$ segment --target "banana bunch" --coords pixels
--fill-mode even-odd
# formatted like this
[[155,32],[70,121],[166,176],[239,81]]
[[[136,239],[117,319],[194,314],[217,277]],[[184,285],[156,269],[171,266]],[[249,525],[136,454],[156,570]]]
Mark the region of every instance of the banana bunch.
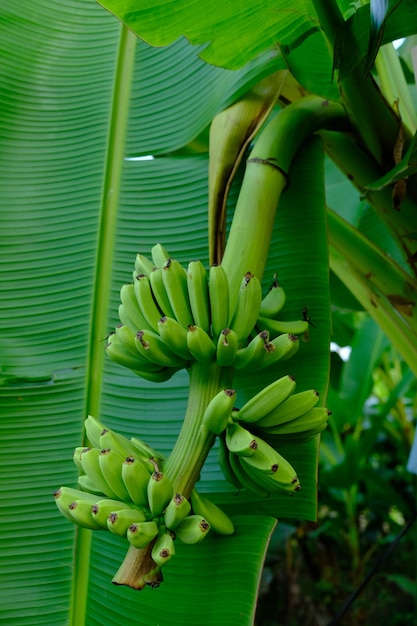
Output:
[[68,519],[79,526],[92,530],[107,530],[128,540],[130,544],[139,549],[151,546],[151,556],[157,567],[161,568],[175,553],[174,539],[190,544],[198,543],[206,537],[210,529],[219,534],[228,535],[234,532],[233,524],[226,514],[207,498],[194,489],[190,499],[185,498],[182,494],[176,493],[168,476],[163,471],[163,457],[144,442],[133,437],[129,439],[106,427],[90,415],[85,422],[86,433],[92,447],[77,447],[72,458],[80,471],[77,488],[62,487],[54,492],[55,501],[60,512]]
[[300,490],[300,484],[293,467],[277,450],[283,443],[307,441],[326,427],[331,412],[326,408],[317,406],[319,395],[316,390],[312,389],[295,393],[296,381],[292,376],[287,375],[275,381],[261,390],[239,409],[233,407],[227,419],[221,418],[225,427],[220,433],[220,444],[218,452],[219,463],[226,479],[238,489],[244,488],[265,497],[277,491],[291,492]]
[[220,366],[244,370],[263,369],[281,360],[290,358],[299,348],[298,336],[307,330],[308,322],[301,320],[293,322],[279,322],[275,317],[285,303],[285,294],[275,279],[270,291],[262,299],[262,289],[259,279],[249,271],[245,274],[235,301],[231,302],[228,278],[222,265],[214,265],[207,271],[200,261],[191,261],[186,269],[175,259],[171,257],[162,245],[158,244],[152,248],[152,261],[139,253],[136,258],[132,284],[123,285],[120,292],[119,318],[121,322],[108,337],[106,350],[109,357],[144,378],[154,382],[164,382],[180,369],[189,367],[194,360],[203,363],[215,362]]

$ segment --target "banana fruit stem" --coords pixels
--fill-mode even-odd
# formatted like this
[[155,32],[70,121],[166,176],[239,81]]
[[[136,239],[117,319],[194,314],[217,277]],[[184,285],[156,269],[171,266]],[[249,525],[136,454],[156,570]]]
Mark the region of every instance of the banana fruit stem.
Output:
[[187,409],[182,427],[174,447],[165,465],[164,470],[167,474],[174,487],[174,491],[180,493],[188,499],[195,484],[198,481],[202,467],[215,440],[215,435],[201,426],[205,410],[211,400],[221,388],[227,388],[231,385],[232,375],[232,368],[220,367],[215,363],[205,364],[195,361],[189,369],[190,383]]
[[248,271],[254,273],[261,281],[269,250],[278,202],[282,192],[289,185],[289,172],[292,160],[298,150],[313,133],[322,129],[345,130],[349,127],[345,112],[341,105],[315,96],[308,96],[288,106],[267,125],[260,135],[249,157],[222,262],[228,276],[230,287],[230,300],[234,303],[243,276]]

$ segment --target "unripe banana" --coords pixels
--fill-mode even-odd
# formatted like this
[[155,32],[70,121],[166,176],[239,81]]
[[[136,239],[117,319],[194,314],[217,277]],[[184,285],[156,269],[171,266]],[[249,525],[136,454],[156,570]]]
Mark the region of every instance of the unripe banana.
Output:
[[97,496],[77,489],[62,486],[53,493],[54,499],[59,511],[70,521],[74,521],[73,517],[69,512],[68,508],[73,501],[78,500],[86,500],[90,502],[90,507],[97,500]]
[[253,454],[257,448],[257,439],[246,429],[236,422],[237,423],[228,423],[226,430],[226,445],[229,451],[240,456],[249,456]]
[[127,456],[123,462],[121,472],[124,485],[129,495],[130,500],[136,505],[141,506],[146,506],[148,501],[147,494],[147,488],[151,472],[150,473],[144,463],[139,459],[132,456]]
[[242,487],[242,485],[238,479],[231,465],[229,455],[229,451],[225,443],[225,439],[222,435],[219,439],[218,458],[219,465],[226,480],[239,491]]
[[295,380],[291,375],[286,375],[276,380],[265,387],[242,406],[236,415],[236,419],[240,422],[251,423],[258,422],[273,410],[278,407],[289,398],[294,391],[296,384]]
[[249,370],[255,371],[258,366],[264,362],[265,352],[271,351],[275,351],[275,347],[269,342],[269,332],[265,330],[259,333],[251,340],[247,346],[237,350],[234,366],[236,369]]
[[129,504],[119,501],[107,498],[97,500],[92,506],[91,509],[91,514],[94,520],[101,526],[105,529],[108,529],[107,524],[107,520],[109,515],[115,511],[119,511],[124,508],[130,509]]
[[226,328],[221,331],[218,338],[216,352],[216,361],[219,366],[223,366],[225,367],[233,365],[238,351],[239,342],[237,334],[233,330]]
[[149,469],[151,474],[154,471],[155,465],[149,460],[152,459],[159,464],[165,459],[164,455],[150,446],[150,445],[143,441],[135,437],[131,437],[130,442],[135,448],[136,452],[135,456],[139,455],[140,458],[145,464]]
[[233,314],[229,325],[237,334],[240,341],[246,339],[252,331],[256,323],[262,298],[262,289],[259,279],[253,273],[246,273],[239,291],[235,310]]
[[111,360],[125,367],[134,371],[149,370],[149,372],[156,371],[161,368],[161,365],[146,359],[144,355],[137,349],[136,355],[132,354],[125,346],[121,344],[116,334],[109,335],[106,347],[106,352]]
[[155,517],[161,515],[173,496],[173,487],[168,477],[165,473],[158,471],[154,471],[151,475],[148,482],[147,489],[148,504],[151,512]]
[[242,464],[242,458],[229,452],[229,458],[230,464],[237,479],[243,488],[257,495],[262,498],[267,497],[271,494],[271,490],[260,486],[257,482],[255,482],[245,469],[245,468]]
[[189,501],[182,494],[176,493],[170,501],[165,510],[164,515],[164,523],[168,529],[175,529],[184,518],[187,517],[191,510],[191,505]]
[[187,362],[179,357],[169,349],[158,334],[150,330],[144,331],[140,330],[137,334],[135,338],[137,348],[139,352],[143,357],[148,359],[152,364],[156,364],[161,367],[176,368],[181,368],[186,366]]
[[72,457],[75,464],[80,472],[83,472],[83,470],[81,462],[81,456],[82,452],[89,446],[78,446],[80,447],[76,447],[73,453],[73,457]]
[[277,278],[276,273],[273,278],[273,282],[270,288],[267,293],[262,300],[259,311],[259,315],[265,317],[271,318],[275,318],[280,311],[283,307],[285,303],[285,293],[283,289],[279,284]]
[[193,321],[188,294],[187,279],[187,272],[177,260],[171,258],[166,261],[163,267],[163,279],[166,291],[173,311],[178,322],[186,329]]
[[327,426],[327,422],[325,422],[320,425],[312,429],[304,430],[299,433],[276,434],[268,433],[269,429],[262,429],[262,433],[271,445],[278,447],[289,443],[294,444],[302,443],[308,441],[315,436],[323,431]]
[[202,420],[202,425],[209,431],[219,435],[224,431],[231,415],[236,397],[236,391],[231,389],[223,389],[216,394],[210,401],[204,412]]
[[137,253],[135,261],[135,269],[133,273],[133,280],[137,274],[138,275],[143,274],[149,277],[153,270],[154,266],[153,262],[143,255]]
[[309,323],[305,320],[283,321],[267,318],[268,317],[259,316],[257,320],[257,326],[270,332],[271,337],[277,337],[278,335],[287,333],[297,335],[302,335],[309,329]]
[[100,448],[100,436],[105,427],[102,423],[93,416],[89,415],[84,421],[84,425],[86,433],[88,440],[93,447]]
[[195,514],[187,517],[176,527],[175,531],[176,537],[186,544],[196,544],[203,540],[207,535],[210,529],[210,523],[200,515]]
[[192,357],[196,360],[202,363],[209,363],[214,361],[216,353],[216,346],[208,334],[203,329],[198,326],[192,324],[188,326],[187,339],[187,347]]
[[163,271],[162,267],[157,267],[159,268],[154,268],[150,275],[150,281],[152,292],[157,303],[164,316],[174,318],[175,316],[174,312],[169,301],[168,295],[166,291],[163,279]]
[[92,530],[104,530],[104,528],[93,518],[92,513],[92,504],[90,500],[84,499],[76,499],[69,505],[68,510],[73,522],[82,527]]
[[107,495],[99,488],[98,489],[97,485],[85,474],[78,476],[78,487],[84,492],[96,495],[96,499],[102,498]]
[[169,349],[182,359],[187,361],[191,359],[191,355],[188,349],[187,342],[187,330],[174,318],[163,316],[158,323],[158,331],[162,340]]
[[119,454],[123,459],[128,456],[134,453],[135,447],[128,438],[117,432],[109,428],[104,427],[100,435],[99,440],[99,446],[98,446],[101,450],[110,448]]
[[331,413],[327,408],[321,407],[314,407],[298,417],[288,421],[286,421],[275,426],[267,427],[267,429],[262,428],[266,433],[277,435],[302,434],[304,432],[312,430],[323,425],[326,425]]
[[240,457],[242,466],[255,482],[256,482],[267,489],[269,484],[272,491],[274,488],[278,491],[288,491],[292,492],[299,489],[299,482],[296,472],[290,463],[277,451],[262,439],[257,438],[258,446],[255,452],[252,456],[244,457]]
[[[139,357],[135,342],[135,338],[136,330],[134,333],[126,324],[118,324],[115,329],[115,333],[118,343],[122,344],[130,353],[136,357]],[[140,359],[144,362],[147,360]]]
[[118,499],[122,501],[129,501],[130,497],[122,478],[122,469],[124,458],[117,451],[110,448],[101,450],[99,457],[100,468],[103,476],[110,488],[112,492],[116,494]]
[[96,448],[87,448],[81,453],[80,458],[83,470],[96,490],[113,499],[120,499],[116,493],[112,489],[103,475],[100,465],[100,450]]
[[188,266],[187,277],[187,283],[189,299],[194,324],[202,328],[206,333],[210,333],[210,311],[208,285],[208,279],[207,272],[200,260],[195,261],[191,261]]
[[120,304],[118,308],[118,313],[119,319],[122,325],[127,326],[132,333],[136,335],[138,328],[136,324],[134,324],[127,314],[125,308],[123,304]]
[[132,370],[134,374],[144,379],[154,383],[161,383],[165,382],[171,378],[175,373],[179,371],[183,367],[161,367],[155,371],[141,370]]
[[216,340],[223,329],[227,328],[229,323],[229,313],[230,309],[229,292],[229,284],[227,275],[222,265],[212,265],[209,271],[209,291],[210,313],[212,333]]
[[205,496],[201,494],[194,488],[191,494],[191,504],[194,513],[200,515],[209,522],[212,530],[218,534],[223,535],[232,535],[234,532],[234,527],[232,522],[228,515],[224,511]]
[[147,521],[147,517],[144,511],[132,509],[133,508],[124,508],[110,513],[107,519],[107,528],[113,533],[122,537],[126,537],[128,529],[132,524],[138,524]]
[[[133,326],[130,330],[136,331],[142,329],[146,329],[150,328],[148,323],[141,311],[137,302],[135,291],[134,284],[126,284],[121,287],[120,294],[120,299],[123,306],[122,310],[126,315],[128,319]],[[121,319],[122,323],[126,323],[130,327],[125,321]],[[120,309],[119,311],[119,317],[120,315]]]
[[158,525],[154,520],[137,523],[134,523],[130,525],[127,531],[126,536],[130,544],[139,549],[145,548],[148,544],[152,542],[158,534]]
[[[286,423],[299,417],[311,410],[317,403],[319,399],[319,394],[315,389],[308,390],[293,394],[269,411],[264,411],[260,418],[256,422],[257,427],[274,427]],[[239,419],[241,417],[239,411]]]
[[158,537],[152,549],[151,556],[154,562],[161,567],[167,563],[175,554],[175,550],[174,541],[172,535],[168,532],[162,532]]
[[257,364],[257,369],[259,370],[264,369],[273,365],[279,361],[283,361],[293,356],[297,351],[299,347],[299,340],[298,336],[290,334],[283,334],[274,339],[269,342],[269,346],[267,351],[265,351],[262,361]]
[[148,328],[158,332],[158,321],[163,314],[163,312],[159,307],[155,299],[151,288],[150,279],[146,276],[142,274],[135,277],[134,288],[136,298],[142,314],[146,320]]
[[154,267],[162,268],[163,266],[170,257],[169,253],[166,249],[162,244],[158,243],[153,246],[151,250],[151,254]]

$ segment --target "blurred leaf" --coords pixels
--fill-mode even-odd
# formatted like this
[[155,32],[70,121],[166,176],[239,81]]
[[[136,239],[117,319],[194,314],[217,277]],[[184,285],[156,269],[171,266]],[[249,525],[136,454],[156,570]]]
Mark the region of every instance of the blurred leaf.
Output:
[[220,4],[214,0],[207,0],[204,5],[195,3],[191,4],[185,0],[165,0],[156,4],[150,0],[144,0],[139,4],[134,0],[100,0],[101,4],[121,20],[140,37],[154,46],[167,46],[183,35],[194,45],[204,45],[204,49],[200,52],[200,57],[209,63],[232,69],[238,69],[266,50],[275,50],[277,45],[295,47],[318,28],[310,0],[281,0],[279,7],[272,0],[252,2],[248,0],[238,0],[232,4]]

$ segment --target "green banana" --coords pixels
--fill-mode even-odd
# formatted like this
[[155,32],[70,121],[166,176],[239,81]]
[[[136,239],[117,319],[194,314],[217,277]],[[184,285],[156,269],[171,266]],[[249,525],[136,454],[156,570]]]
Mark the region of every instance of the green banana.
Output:
[[73,517],[69,512],[68,508],[73,501],[78,500],[86,500],[90,502],[91,507],[97,499],[97,496],[78,489],[63,486],[53,492],[54,499],[59,511],[70,521],[74,521]]
[[142,274],[135,277],[134,290],[137,301],[142,314],[146,320],[148,328],[158,332],[158,321],[164,313],[159,307],[154,297],[151,287],[150,279],[146,276]]
[[176,319],[165,316],[158,321],[158,331],[162,340],[169,349],[182,359],[187,361],[192,358],[187,345],[187,331]]
[[134,374],[144,379],[154,383],[161,383],[165,382],[171,378],[175,373],[179,371],[183,367],[161,367],[155,371],[141,370],[132,370]]
[[230,465],[236,477],[238,482],[241,484],[242,488],[255,494],[263,498],[267,497],[271,494],[271,490],[260,486],[257,482],[255,482],[245,469],[244,465],[242,463],[242,458],[229,452],[229,457]]
[[[301,416],[311,410],[317,403],[319,399],[319,395],[317,391],[313,389],[309,389],[292,395],[279,404],[274,408],[268,411],[262,412],[259,419],[255,420],[257,427],[274,427],[291,421]],[[241,419],[240,412],[239,413],[239,419]]]
[[283,361],[293,356],[297,351],[299,347],[299,339],[297,335],[289,334],[282,334],[270,341],[268,348],[264,353],[263,358],[257,365],[258,370],[264,369],[273,365],[279,361]]
[[262,298],[262,289],[261,284],[257,276],[248,271],[244,277],[238,295],[236,306],[229,325],[237,334],[240,341],[246,339],[252,331],[256,323]]
[[78,446],[80,447],[76,447],[73,453],[73,457],[72,457],[75,464],[80,472],[83,472],[83,470],[81,462],[81,456],[82,452],[86,449],[86,446]]
[[158,305],[164,316],[167,316],[172,318],[176,317],[170,303],[165,287],[163,279],[163,271],[162,267],[157,267],[159,268],[154,268],[150,275],[150,282],[152,290],[153,295]]
[[283,321],[267,318],[268,317],[259,316],[257,320],[256,325],[260,328],[268,330],[270,333],[271,337],[277,337],[278,335],[287,333],[297,335],[302,335],[309,329],[309,323],[305,320]]
[[193,319],[188,295],[187,278],[187,272],[177,260],[169,258],[163,266],[163,280],[170,304],[177,320],[184,328],[188,328],[189,325],[193,324]]
[[125,367],[134,371],[138,371],[145,370],[150,372],[154,371],[154,372],[161,368],[160,364],[152,362],[143,355],[138,349],[135,356],[122,344],[121,344],[116,334],[112,333],[108,338],[106,349],[107,354],[111,360]]
[[241,407],[233,416],[240,422],[251,423],[258,422],[273,410],[278,407],[290,397],[296,386],[296,381],[292,376],[286,375],[276,380],[265,387]]
[[101,498],[105,497],[106,495],[93,481],[90,477],[85,474],[78,476],[78,487],[84,492],[94,494],[98,497]]
[[100,438],[101,434],[105,427],[101,422],[94,417],[90,415],[84,420],[84,426],[85,430],[88,440],[92,446],[97,448],[101,447],[100,444]]
[[219,437],[218,458],[218,462],[224,476],[227,481],[238,490],[242,489],[242,485],[238,479],[231,465],[229,455],[229,451],[226,445],[224,436]]
[[[123,306],[122,310],[134,328],[130,328],[135,332],[141,329],[148,329],[149,325],[146,319],[142,313],[137,302],[134,284],[125,284],[121,287],[120,294],[120,299]],[[125,321],[121,319],[122,322],[129,326]],[[119,313],[120,315],[120,308]]]
[[159,471],[154,471],[150,476],[147,487],[147,493],[148,505],[152,514],[156,517],[162,514],[169,503],[173,496],[173,487],[167,475]]
[[325,422],[320,425],[310,429],[302,431],[298,433],[290,433],[282,434],[269,433],[269,429],[262,429],[263,436],[267,439],[269,443],[275,447],[278,447],[289,443],[293,444],[302,443],[309,440],[313,437],[322,432],[327,426],[327,422]]
[[275,351],[275,347],[269,342],[269,332],[265,330],[259,333],[249,342],[247,346],[238,349],[236,355],[234,366],[237,369],[256,370],[257,366],[264,361],[265,352],[271,351]]
[[209,270],[209,291],[210,313],[212,333],[216,340],[223,329],[227,328],[229,323],[229,313],[230,309],[228,277],[222,265],[212,265]]
[[100,450],[96,448],[87,448],[81,453],[80,457],[82,468],[96,490],[113,499],[120,499],[116,493],[111,488],[104,476],[101,469],[99,457],[100,457]]
[[201,515],[194,514],[188,516],[182,520],[175,530],[176,537],[186,544],[196,544],[203,540],[207,535],[211,528],[209,522]]
[[119,454],[123,459],[129,455],[133,454],[135,448],[134,447],[129,439],[121,434],[109,428],[104,427],[100,435],[99,440],[99,446],[102,450],[110,448]]
[[253,454],[257,448],[257,439],[246,429],[242,427],[238,422],[227,424],[226,433],[226,440],[225,438],[226,445],[229,451],[239,456],[249,456]]
[[201,425],[209,431],[219,435],[224,431],[231,416],[236,396],[236,391],[231,389],[222,389],[211,399],[204,412]]
[[206,333],[210,333],[210,307],[209,302],[208,279],[207,272],[201,261],[197,260],[189,262],[187,274],[187,283],[189,300],[194,324],[202,328]]
[[129,504],[119,501],[107,498],[102,498],[104,499],[100,499],[93,504],[91,508],[91,514],[94,520],[101,526],[105,529],[107,529],[107,520],[110,514],[116,511],[119,511],[124,508],[130,509]]
[[101,450],[99,457],[100,468],[103,476],[110,488],[112,492],[116,494],[118,499],[122,501],[129,501],[130,497],[122,478],[122,467],[124,462],[124,458],[116,450],[109,448]]
[[129,499],[137,506],[146,506],[148,501],[147,492],[147,487],[151,472],[148,470],[143,461],[133,456],[127,456],[122,465],[121,474],[124,485],[129,495]]
[[226,328],[221,331],[218,337],[216,352],[216,361],[219,366],[223,366],[225,367],[233,365],[238,351],[239,340],[236,332],[231,329]]
[[314,407],[298,417],[271,427],[263,427],[265,433],[281,435],[298,434],[315,429],[323,424],[326,425],[331,413],[327,408],[321,407]]
[[209,363],[214,361],[216,353],[216,346],[209,335],[204,330],[198,326],[192,324],[188,326],[187,339],[187,347],[191,356],[196,360],[202,363]]
[[153,448],[150,445],[143,441],[134,437],[131,437],[130,442],[135,448],[140,458],[146,465],[149,469],[151,474],[154,470],[154,464],[149,460],[152,459],[159,464],[165,459],[164,455]]
[[[135,333],[127,325],[123,324],[118,324],[115,329],[115,333],[118,343],[122,344],[130,353],[136,357],[138,357],[138,353],[135,342]],[[143,362],[146,362],[145,359],[142,359]]]
[[136,524],[147,521],[147,516],[143,511],[130,508],[123,508],[110,513],[107,519],[107,528],[113,533],[122,537],[126,537],[128,529],[132,524]]
[[167,563],[175,554],[175,550],[174,541],[171,533],[167,532],[161,532],[158,537],[152,548],[151,555],[154,562],[161,567]]
[[136,334],[135,341],[139,354],[148,359],[152,364],[156,364],[161,367],[176,368],[181,368],[186,366],[187,362],[169,349],[158,334],[150,330],[145,331],[141,330]]
[[149,544],[153,541],[158,534],[158,527],[157,523],[153,520],[136,523],[132,523],[127,530],[126,536],[130,544],[139,549],[145,548]]
[[120,321],[122,325],[127,326],[132,333],[136,334],[138,328],[136,324],[134,324],[127,314],[125,308],[123,304],[120,304],[118,308],[118,316]]
[[158,243],[153,246],[151,250],[151,254],[154,267],[162,268],[163,266],[170,257],[169,253],[166,249],[162,244]]
[[191,503],[194,514],[200,515],[209,522],[212,530],[216,533],[222,535],[232,535],[234,532],[234,527],[232,522],[228,515],[208,498],[200,493],[194,488],[191,494]]
[[274,488],[278,491],[288,491],[293,492],[300,488],[296,472],[290,463],[275,449],[262,439],[257,438],[258,446],[255,452],[252,456],[240,457],[241,464],[254,481],[267,489],[269,484],[272,491]]
[[104,530],[104,528],[96,521],[92,515],[92,502],[88,499],[75,499],[68,507],[68,511],[71,517],[73,522],[82,527],[92,530]]
[[164,515],[164,523],[168,529],[175,529],[178,525],[184,518],[188,516],[191,510],[191,505],[189,501],[182,494],[176,493],[172,498],[168,504],[165,510]]
[[135,260],[135,268],[133,274],[133,281],[137,275],[143,274],[149,277],[154,267],[153,262],[143,255],[141,254],[137,254]]
[[272,285],[262,300],[259,310],[259,315],[263,317],[271,318],[275,318],[276,316],[284,306],[286,297],[285,298],[285,293],[282,287],[280,287],[276,274],[274,274]]

